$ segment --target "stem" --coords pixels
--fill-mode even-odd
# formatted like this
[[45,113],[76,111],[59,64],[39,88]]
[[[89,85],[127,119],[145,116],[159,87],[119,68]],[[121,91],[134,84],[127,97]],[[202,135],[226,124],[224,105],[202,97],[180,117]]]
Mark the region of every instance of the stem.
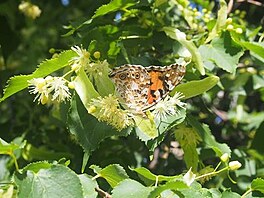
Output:
[[158,176],[156,176],[155,187],[157,187],[158,183]]
[[245,198],[246,196],[247,195],[253,191],[251,188],[245,192],[241,197],[241,198]]
[[19,171],[19,167],[15,156],[13,153],[10,153],[10,156],[13,158],[16,170]]
[[226,170],[228,170],[229,167],[226,167],[218,171],[213,171],[213,172],[202,175],[199,176],[195,178],[196,180],[204,177],[217,174]]
[[221,161],[220,161],[214,170],[214,172],[218,169],[221,164]]
[[72,70],[69,71],[62,76],[64,78],[68,75],[74,71]]
[[234,184],[238,183],[232,179],[228,171],[228,177],[233,184]]
[[102,175],[98,174],[91,179],[94,180],[100,177]]

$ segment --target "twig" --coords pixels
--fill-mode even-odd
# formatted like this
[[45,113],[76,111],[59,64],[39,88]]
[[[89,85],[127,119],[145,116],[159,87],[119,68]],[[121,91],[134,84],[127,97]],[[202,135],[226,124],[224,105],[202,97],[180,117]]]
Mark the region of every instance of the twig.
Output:
[[264,3],[263,5],[261,2],[253,0],[237,0],[238,3],[245,2],[253,4],[257,6],[259,6],[264,7]]
[[98,187],[97,188],[96,186],[95,191],[97,191],[99,195],[100,196],[104,198],[111,198],[111,195],[104,191]]
[[235,1],[231,0],[228,2],[227,13],[229,14],[232,10],[234,2]]

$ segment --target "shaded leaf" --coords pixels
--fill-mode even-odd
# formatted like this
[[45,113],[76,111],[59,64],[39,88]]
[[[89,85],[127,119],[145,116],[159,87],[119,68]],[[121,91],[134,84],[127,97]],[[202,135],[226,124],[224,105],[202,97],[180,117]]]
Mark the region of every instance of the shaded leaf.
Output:
[[224,143],[219,143],[216,141],[209,128],[208,125],[202,124],[198,122],[195,118],[190,115],[187,115],[187,119],[189,124],[198,132],[204,143],[207,148],[210,148],[214,150],[218,157],[222,156],[225,153],[231,154],[231,151],[229,147]]
[[251,144],[251,148],[257,150],[258,152],[263,154],[264,152],[264,146],[263,141],[264,135],[263,130],[264,132],[264,123],[263,121],[256,131],[255,135]]
[[119,136],[123,136],[128,135],[131,130],[130,128],[124,129],[123,131],[119,132],[118,132],[110,126],[103,122],[99,122],[95,117],[89,114],[83,105],[78,96],[74,96],[72,99],[71,107],[69,111],[67,123],[70,131],[77,139],[79,143],[83,148],[89,154],[98,147],[99,143],[105,139],[106,138],[114,135]]

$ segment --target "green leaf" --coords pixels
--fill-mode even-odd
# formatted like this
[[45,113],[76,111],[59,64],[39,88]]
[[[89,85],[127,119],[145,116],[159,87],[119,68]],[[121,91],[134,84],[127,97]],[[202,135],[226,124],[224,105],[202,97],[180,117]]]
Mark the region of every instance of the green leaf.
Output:
[[258,179],[254,179],[251,184],[251,189],[254,190],[259,191],[264,194],[264,179],[260,178],[256,178]]
[[98,8],[92,18],[94,18],[105,15],[109,13],[128,8],[138,3],[137,1],[133,0],[112,0],[111,2]]
[[193,42],[191,41],[186,40],[186,35],[182,32],[177,29],[170,27],[164,27],[163,29],[168,36],[173,39],[178,41],[179,42],[185,47],[188,49],[192,56],[192,59],[195,64],[195,65],[197,69],[201,74],[201,75],[205,75],[205,72],[203,64],[201,55],[199,51]]
[[222,194],[221,198],[241,198],[241,196],[239,194],[232,192],[228,190],[226,192],[225,190]]
[[74,80],[75,90],[79,96],[84,106],[85,106],[87,110],[89,107],[88,105],[92,98],[94,98],[99,97],[99,93],[94,89],[94,87],[85,73],[82,69],[78,72],[78,73],[75,79]]
[[35,172],[33,173],[38,173],[39,171],[39,170],[43,169],[47,169],[51,168],[52,164],[45,162],[34,162],[36,163],[31,163],[29,164],[25,167],[23,169],[24,172],[28,170],[31,171]]
[[25,152],[24,153],[23,157],[28,160],[33,160],[31,159],[40,160],[51,160],[64,158],[68,158],[68,159],[73,157],[70,153],[66,152],[53,152],[45,147],[40,147],[38,148],[33,145],[28,143],[25,148],[23,152]]
[[23,75],[17,76],[10,78],[6,87],[4,91],[4,94],[2,98],[0,98],[0,102],[4,101],[5,99],[22,90],[28,87],[28,80],[30,80],[34,78],[44,77],[68,65],[69,60],[71,60],[76,54],[74,51],[70,50],[63,52],[60,54],[55,58],[42,62],[39,66],[32,74],[28,75]]
[[256,131],[255,135],[251,144],[251,148],[256,150],[260,153],[264,154],[264,146],[263,142],[264,134],[263,135],[264,127],[264,123],[263,121]]
[[261,61],[264,62],[264,57],[263,50],[264,52],[264,47],[263,43],[261,44],[262,43],[252,42],[246,42],[244,41],[239,43],[248,50],[249,50],[251,55],[255,57]]
[[217,15],[217,19],[215,25],[212,30],[209,34],[205,42],[206,43],[210,42],[210,41],[216,37],[218,33],[222,30],[226,23],[227,15],[227,5],[225,1],[226,0],[220,0],[220,9],[218,11]]
[[[122,167],[118,164],[113,164],[101,169],[98,173],[98,169],[96,172],[100,177],[102,177],[107,180],[107,181],[110,185],[113,188],[119,184],[122,181],[128,178],[128,176],[126,172],[123,167]],[[92,167],[91,165],[90,169]]]
[[[180,189],[189,188],[183,181],[179,181],[175,180],[177,181],[170,181],[166,182],[166,184],[156,187],[150,194],[148,197],[149,198],[154,198],[159,197],[159,196],[163,191],[167,190],[171,190],[176,191]],[[177,194],[176,192],[175,194]]]
[[264,62],[264,56],[263,52],[264,48],[264,44],[263,42],[261,43],[255,42],[253,41],[249,42],[240,40],[240,38],[236,33],[232,32],[231,31],[231,36],[234,41],[238,44],[245,48],[245,49],[249,50],[250,54],[258,59],[263,62]]
[[181,193],[178,193],[184,197],[189,197],[202,198],[206,197],[211,198],[212,196],[211,192],[207,189],[206,188],[202,188],[201,184],[200,184],[197,182],[193,182],[190,187],[191,188],[185,188],[179,189],[177,190]]
[[130,179],[127,179],[123,181],[117,186],[112,190],[112,198],[119,198],[123,197],[128,198],[144,198],[148,197],[149,194],[152,189],[144,186],[138,182],[134,180]]
[[158,132],[156,126],[154,122],[154,120],[150,120],[149,118],[144,118],[140,116],[134,116],[134,118],[133,118],[136,124],[135,125],[135,130],[138,137],[143,141],[147,141],[151,139],[153,139],[158,136]]
[[216,141],[209,128],[208,125],[202,124],[197,121],[193,116],[189,115],[187,115],[187,119],[189,124],[199,133],[199,135],[202,139],[206,147],[209,148],[213,149],[217,155],[219,157],[223,155],[225,153],[231,154],[231,151],[227,144],[221,143],[223,144],[216,142]]
[[256,90],[264,87],[264,78],[260,76],[256,75],[254,75],[252,76],[253,80],[252,78],[253,82],[253,89]]
[[27,170],[22,172],[22,174],[18,173],[19,172],[15,173],[14,178],[15,183],[18,188],[18,198],[21,198],[28,197],[26,198],[44,197],[61,198],[66,197],[64,198],[73,197],[83,197],[83,190],[79,179],[77,175],[71,170],[69,168],[62,165],[52,165],[45,168],[40,168],[37,173],[32,171],[28,166]]
[[188,82],[183,84],[178,85],[171,93],[172,94],[176,93],[174,92],[179,92],[183,93],[184,97],[184,99],[187,99],[196,96],[205,92],[209,90],[216,85],[219,81],[219,77],[215,76],[210,76],[206,78],[201,80],[193,81]]
[[115,90],[114,85],[110,78],[107,76],[103,75],[101,76],[93,79],[95,80],[94,82],[97,88],[97,89],[101,96],[108,96],[109,94],[113,94]]
[[114,135],[119,136],[123,136],[128,135],[131,130],[130,128],[124,129],[123,131],[119,132],[118,132],[110,126],[103,122],[99,122],[95,117],[88,113],[77,95],[76,95],[72,97],[72,100],[71,107],[68,114],[68,119],[67,123],[70,131],[77,139],[79,143],[88,154],[89,154],[98,147],[100,142],[104,140],[106,138]]
[[158,130],[159,134],[159,136],[170,129],[171,128],[183,122],[186,116],[186,109],[182,108],[179,107],[178,111],[175,115],[169,116],[168,116],[164,119],[156,121],[156,126]]
[[184,152],[184,160],[188,169],[192,168],[192,169],[195,173],[197,170],[199,159],[198,154],[196,148],[197,144],[201,141],[201,138],[193,128],[187,127],[186,128],[185,124],[182,124],[178,126],[174,133],[177,140],[180,144]]
[[94,173],[99,174],[102,169],[103,168],[98,167],[100,166],[95,165],[91,165],[89,168],[93,169]]
[[147,169],[143,167],[138,167],[140,168],[130,169],[133,171],[137,172],[138,175],[141,180],[148,186],[152,185],[156,182],[169,181],[180,177],[178,176],[170,176],[156,175],[152,173]]
[[79,177],[83,190],[83,194],[85,198],[97,198],[98,193],[95,190],[96,187],[98,187],[97,181],[92,179],[92,176],[86,174],[82,174],[77,176]]
[[221,38],[216,38],[212,40],[211,44],[205,45],[201,45],[199,48],[199,52],[201,53],[204,62],[209,61],[213,62],[214,63],[219,67],[227,71],[227,72],[234,73],[236,70],[238,64],[239,58],[243,55],[243,51],[241,47],[236,44],[231,38],[230,34],[228,32],[224,32],[226,33],[223,33]]
[[2,139],[0,137],[0,154],[6,154],[8,155],[14,152],[15,150],[20,149],[20,146],[16,144],[12,143],[10,143],[10,144],[6,142]]

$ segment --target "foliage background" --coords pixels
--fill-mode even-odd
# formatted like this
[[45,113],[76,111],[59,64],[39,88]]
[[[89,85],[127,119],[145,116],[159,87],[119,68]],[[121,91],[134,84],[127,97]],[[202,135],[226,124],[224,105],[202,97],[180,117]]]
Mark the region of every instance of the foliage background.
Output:
[[[31,1],[41,8],[42,12],[39,18],[33,20],[18,12],[19,2],[14,0],[6,0],[0,2],[0,42],[1,46],[0,81],[2,93],[8,79],[15,75],[32,73],[40,62],[55,55],[63,50],[68,49],[74,45],[82,45],[85,49],[89,46],[91,52],[100,51],[102,59],[107,59],[112,66],[121,65],[129,61],[134,64],[149,65],[164,65],[172,63],[178,56],[178,50],[179,44],[161,31],[163,27],[168,26],[177,28],[184,32],[190,40],[195,43],[203,57],[210,57],[209,50],[201,48],[207,37],[207,32],[194,26],[195,22],[188,21],[188,12],[184,17],[171,1],[140,1],[136,6],[128,7],[135,1],[116,1],[126,6],[101,16],[94,15],[97,9],[110,1],[69,1],[69,4],[62,4],[68,1]],[[206,70],[206,75],[217,75],[220,79],[218,85],[201,95],[185,100],[188,104],[187,113],[200,122],[208,125],[217,142],[227,144],[232,151],[232,159],[240,161],[244,166],[233,175],[238,184],[233,184],[225,175],[221,175],[203,184],[206,189],[213,186],[223,191],[227,188],[242,195],[250,185],[253,179],[263,176],[263,128],[264,73],[263,31],[263,7],[244,2],[240,3],[235,2],[229,15],[233,20],[234,28],[242,28],[243,34],[231,34],[231,39],[225,25],[222,35],[214,35],[214,38],[224,38],[226,42],[232,40],[235,44],[226,44],[226,48],[214,48],[218,50],[244,51],[238,62],[230,69],[237,72],[226,72],[227,69],[220,66],[225,57],[216,57],[213,62],[203,59]],[[60,111],[33,103],[28,91],[24,90],[3,101],[0,105],[0,137],[7,142],[13,142],[19,145],[26,139],[26,146],[17,155],[20,169],[32,162],[46,160],[59,160],[63,158],[70,159],[69,167],[76,173],[81,173],[83,151],[74,136],[70,135],[65,121],[65,117],[69,104],[62,105]],[[127,168],[146,167],[156,174],[170,175],[180,174],[187,169],[186,162],[183,158],[181,149],[170,132],[154,152],[154,162],[149,157],[152,153],[145,144],[134,135],[130,135],[126,137],[107,137],[90,156],[85,173],[93,174],[88,167],[93,164],[104,167],[110,164],[120,164],[129,172],[132,178],[139,178]],[[201,144],[197,147],[199,151],[199,158],[198,169],[201,170],[210,165],[215,166],[219,160],[213,150]],[[0,158],[0,180],[9,181],[15,169],[14,162],[8,156],[4,155]],[[212,1],[197,1],[190,2],[199,11],[206,7],[214,17],[220,5]],[[185,82],[204,78],[193,63],[188,67]],[[212,33],[215,20],[206,23],[203,18],[198,20]],[[107,191],[110,185],[106,182],[99,180],[100,186]],[[159,8],[159,12],[155,13],[152,8],[153,4]],[[118,13],[122,13],[122,19],[118,19]],[[129,36],[138,36],[130,40]],[[93,16],[93,22],[89,21]]]

